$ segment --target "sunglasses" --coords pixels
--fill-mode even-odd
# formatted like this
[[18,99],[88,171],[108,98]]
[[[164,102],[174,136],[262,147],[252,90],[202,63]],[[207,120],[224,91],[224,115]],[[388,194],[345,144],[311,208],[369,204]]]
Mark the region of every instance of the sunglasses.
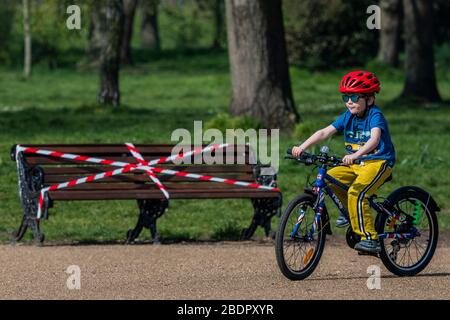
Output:
[[342,98],[345,103],[346,103],[350,100],[354,103],[358,102],[360,98],[366,98],[366,96],[354,95],[348,95],[344,94],[343,96],[342,94]]

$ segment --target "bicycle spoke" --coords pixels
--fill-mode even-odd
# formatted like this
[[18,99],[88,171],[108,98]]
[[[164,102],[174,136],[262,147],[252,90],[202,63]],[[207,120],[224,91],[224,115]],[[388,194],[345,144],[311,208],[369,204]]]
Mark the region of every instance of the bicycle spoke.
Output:
[[[302,206],[295,210],[295,214],[292,215],[293,219],[289,220],[289,230],[293,230],[298,222],[298,219],[302,213],[304,214],[302,222],[300,227],[297,232],[295,236],[301,238],[299,239],[293,238],[290,243],[285,246],[285,254],[288,258],[286,260],[291,269],[298,271],[302,270],[306,266],[303,259],[307,255],[309,248],[316,248],[311,242],[307,242],[303,240],[309,232],[312,226],[312,221],[310,224],[309,222],[311,218],[315,218],[313,214],[307,212],[310,208]],[[287,238],[290,237],[290,233],[284,236]]]
[[428,246],[423,247],[423,245],[417,242],[416,239],[413,239],[415,245],[417,246],[424,251],[426,251],[427,247]]
[[416,257],[418,262],[420,259],[421,254],[419,255],[420,252],[419,247],[415,241],[413,241],[414,245],[416,249]]
[[[400,214],[401,219],[396,221],[393,229],[390,219],[386,221],[385,232],[409,233],[414,232],[414,226],[421,235],[409,239],[398,239],[400,246],[397,257],[393,262],[400,267],[405,268],[412,268],[421,262],[426,256],[431,243],[432,234],[430,229],[431,223],[429,212],[423,202],[414,198],[408,198],[398,201],[394,206]],[[393,253],[396,249],[390,244],[384,241],[386,253],[392,258],[394,258]],[[413,217],[414,221],[410,220]]]
[[407,245],[406,250],[408,254],[408,262],[410,262],[412,263],[408,265],[413,265],[412,260],[410,249],[410,246],[408,246]]
[[402,263],[405,257],[406,253],[406,251],[405,251],[402,256],[402,258],[401,258],[399,263],[403,266],[404,266]]

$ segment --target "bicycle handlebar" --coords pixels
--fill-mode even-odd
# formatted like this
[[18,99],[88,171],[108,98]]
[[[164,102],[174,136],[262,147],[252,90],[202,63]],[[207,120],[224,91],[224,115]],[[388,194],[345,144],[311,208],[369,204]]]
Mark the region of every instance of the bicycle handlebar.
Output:
[[[301,157],[293,157],[292,154],[292,148],[288,148],[290,149],[287,149],[287,154],[292,156],[290,157],[285,157],[285,159],[292,159],[305,164],[308,165],[316,164],[318,162],[323,164],[336,165],[342,165],[342,158],[340,158],[336,156],[329,156],[325,153],[321,153],[317,155],[312,154],[305,152],[304,152],[299,156]],[[352,163],[356,164],[360,164],[362,160],[358,159],[357,159]]]

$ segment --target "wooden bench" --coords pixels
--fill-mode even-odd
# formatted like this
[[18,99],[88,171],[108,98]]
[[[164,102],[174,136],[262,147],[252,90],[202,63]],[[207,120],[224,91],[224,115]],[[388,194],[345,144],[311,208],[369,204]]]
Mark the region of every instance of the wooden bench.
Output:
[[[251,199],[254,209],[254,214],[250,226],[242,231],[241,239],[250,239],[258,226],[263,226],[266,236],[271,236],[270,219],[281,210],[281,193],[277,191],[252,188],[165,174],[155,174],[166,188],[170,196],[168,201],[144,171],[136,171],[131,172],[58,190],[49,191],[44,199],[42,218],[48,219],[48,209],[53,207],[53,201],[98,200],[137,200],[139,211],[139,217],[135,228],[127,233],[127,243],[133,243],[144,227],[149,228],[153,242],[159,242],[160,238],[156,226],[157,219],[162,216],[168,206],[168,202],[176,199],[231,199],[244,198]],[[20,200],[23,211],[23,217],[19,230],[13,233],[13,241],[20,241],[28,227],[32,230],[36,244],[42,244],[44,237],[40,230],[37,211],[41,189],[56,184],[116,169],[118,167],[101,165],[67,159],[16,151],[17,144],[11,150],[11,159],[17,162]],[[207,164],[203,161],[199,164],[194,164],[193,157],[189,157],[192,163],[176,165],[172,162],[154,166],[192,173],[261,184],[276,187],[276,175],[272,173],[266,174],[268,167],[252,163],[252,149],[246,145],[227,146],[223,151],[226,156],[236,160],[239,154],[245,160],[243,164]],[[20,147],[41,149],[138,164],[136,159],[132,156],[124,144],[28,144]],[[141,144],[136,146],[146,161],[169,156],[174,145],[162,144]]]

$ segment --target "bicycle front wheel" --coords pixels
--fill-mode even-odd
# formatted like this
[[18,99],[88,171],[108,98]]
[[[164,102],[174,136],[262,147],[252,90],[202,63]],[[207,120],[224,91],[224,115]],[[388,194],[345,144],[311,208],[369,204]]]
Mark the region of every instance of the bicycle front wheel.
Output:
[[322,255],[326,238],[326,233],[323,227],[324,216],[322,216],[316,223],[315,229],[313,227],[316,216],[314,208],[315,197],[309,194],[302,194],[290,202],[281,217],[278,230],[276,234],[275,248],[277,261],[279,267],[283,275],[292,280],[302,280],[309,276],[316,268]]

